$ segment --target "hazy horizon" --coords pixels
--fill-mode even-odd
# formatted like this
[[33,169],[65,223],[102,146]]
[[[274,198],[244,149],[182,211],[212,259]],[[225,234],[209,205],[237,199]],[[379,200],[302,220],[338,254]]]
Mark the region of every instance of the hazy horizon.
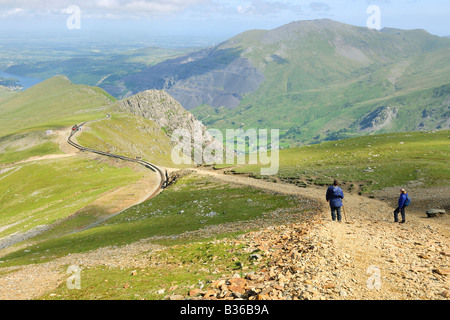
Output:
[[[379,1],[353,0],[327,1],[296,1],[280,0],[276,1],[260,0],[243,1],[197,0],[137,0],[51,1],[0,0],[0,37],[5,38],[31,37],[38,38],[64,37],[84,38],[99,37],[106,41],[110,37],[116,39],[135,37],[195,37],[209,39],[213,42],[224,40],[249,29],[272,29],[294,21],[304,20],[329,19],[357,26],[367,26],[367,21],[371,15],[367,10],[372,4],[380,8],[380,28],[417,29],[424,29],[433,35],[444,36],[450,35],[450,23],[447,18],[450,11],[450,0],[439,0],[423,2],[406,0],[398,1],[383,0]],[[71,30],[68,26],[68,21],[75,14],[72,7],[79,8],[78,25]]]

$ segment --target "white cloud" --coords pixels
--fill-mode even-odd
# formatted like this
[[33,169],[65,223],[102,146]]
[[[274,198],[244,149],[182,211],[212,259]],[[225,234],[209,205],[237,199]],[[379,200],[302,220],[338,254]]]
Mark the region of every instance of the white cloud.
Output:
[[97,0],[96,3],[96,4],[99,8],[110,9],[117,9],[120,5],[119,1],[115,0]]
[[260,0],[253,0],[250,4],[242,6],[240,5],[236,8],[238,14],[253,15],[259,15],[261,16],[270,15],[281,12],[286,11],[301,13],[302,11],[301,6],[294,4],[290,2],[272,1]]
[[19,15],[25,13],[25,10],[21,8],[13,8],[15,9],[8,10],[7,13],[8,16],[14,16]]
[[81,10],[84,17],[120,17],[126,19],[132,17],[144,17],[167,16],[182,13],[188,11],[192,14],[201,15],[208,15],[212,14],[225,15],[239,15],[268,16],[284,12],[301,13],[301,7],[293,0],[249,0],[245,1],[237,0],[89,0],[39,0],[0,0],[0,15],[6,15],[13,16],[15,8],[22,8],[22,14],[26,14],[36,16],[55,16],[63,14],[65,9],[72,5],[77,5]]
[[20,8],[10,8],[12,9],[4,10],[0,11],[0,18],[4,18],[2,19],[9,18],[13,18],[22,17],[27,15],[27,10]]
[[165,15],[169,15],[181,12],[193,7],[197,7],[201,5],[207,4],[212,0],[97,0],[93,1],[67,0],[49,0],[45,1],[27,0],[0,0],[0,16],[13,16],[21,13],[36,16],[55,16],[59,14],[64,14],[66,8],[72,5],[76,5],[80,7],[85,17],[120,17],[124,18],[135,17],[148,17]]
[[309,4],[309,8],[315,12],[327,12],[331,10],[331,8],[327,3],[319,2],[313,2]]

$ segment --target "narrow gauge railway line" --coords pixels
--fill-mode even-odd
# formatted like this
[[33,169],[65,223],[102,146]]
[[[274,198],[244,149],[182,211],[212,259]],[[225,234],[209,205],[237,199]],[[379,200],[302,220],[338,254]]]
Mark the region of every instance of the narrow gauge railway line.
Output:
[[106,152],[84,147],[72,141],[72,138],[76,132],[78,132],[80,129],[87,122],[84,122],[79,125],[75,125],[67,139],[68,144],[84,152],[89,152],[97,154],[108,157],[130,162],[137,163],[153,171],[153,172],[157,172],[160,176],[160,183],[158,187],[153,194],[149,196],[146,200],[148,200],[154,197],[163,189],[166,182],[165,176],[163,172],[160,168],[153,164],[149,162],[139,159],[113,154]]

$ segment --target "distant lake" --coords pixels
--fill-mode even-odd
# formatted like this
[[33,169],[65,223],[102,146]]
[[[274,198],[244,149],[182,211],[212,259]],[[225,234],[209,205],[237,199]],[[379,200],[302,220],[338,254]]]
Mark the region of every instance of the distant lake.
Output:
[[0,71],[0,77],[6,78],[8,79],[13,78],[19,80],[21,86],[25,87],[24,88],[23,90],[24,90],[33,86],[43,81],[42,79],[37,79],[20,76],[7,73]]

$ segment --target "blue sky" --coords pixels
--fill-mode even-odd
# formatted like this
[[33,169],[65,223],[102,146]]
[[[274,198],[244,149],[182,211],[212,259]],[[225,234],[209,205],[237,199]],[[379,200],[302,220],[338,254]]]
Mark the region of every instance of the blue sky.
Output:
[[365,27],[369,15],[366,9],[371,5],[378,5],[381,11],[381,26],[405,29],[424,29],[439,36],[450,35],[450,0],[433,0],[429,1],[407,0],[340,0],[336,1],[316,0],[244,0],[240,1],[232,0],[94,0],[87,1],[77,0],[48,0],[44,1],[22,0],[0,0],[0,28],[5,32],[16,32],[21,31],[46,33],[44,32],[67,31],[66,21],[72,15],[68,8],[74,5],[80,8],[80,28],[71,32],[87,33],[95,31],[102,31],[114,34],[121,33],[125,34],[130,31],[151,35],[207,36],[227,38],[249,29],[271,29],[293,21],[327,18],[342,22]]

